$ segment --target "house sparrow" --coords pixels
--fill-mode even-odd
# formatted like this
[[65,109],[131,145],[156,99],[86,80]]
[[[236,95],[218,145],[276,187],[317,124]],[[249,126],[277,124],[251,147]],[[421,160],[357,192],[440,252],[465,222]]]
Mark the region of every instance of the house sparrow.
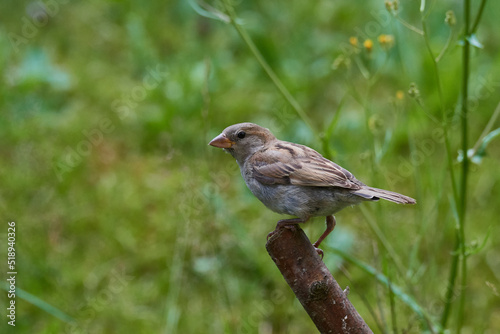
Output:
[[278,228],[307,222],[311,217],[320,216],[326,216],[326,230],[313,245],[321,256],[323,252],[318,248],[320,244],[333,229],[336,223],[333,215],[344,208],[366,201],[376,201],[380,198],[402,204],[416,204],[414,199],[394,192],[370,187],[357,180],[350,172],[324,157],[316,151],[306,146],[279,140],[267,129],[252,123],[239,123],[228,127],[219,135],[212,140],[209,145],[223,149],[235,158],[240,168],[241,173],[249,189],[263,204],[274,212],[296,216],[297,218],[280,220],[277,224],[275,231],[269,233],[268,238],[275,233]]

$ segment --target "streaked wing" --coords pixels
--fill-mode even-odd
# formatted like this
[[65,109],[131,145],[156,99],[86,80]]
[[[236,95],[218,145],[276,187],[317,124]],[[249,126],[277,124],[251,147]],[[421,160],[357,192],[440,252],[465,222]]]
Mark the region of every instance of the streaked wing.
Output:
[[253,176],[260,182],[264,184],[290,184],[304,186],[329,187],[339,187],[351,189],[360,189],[360,184],[349,171],[326,159],[317,152],[307,147],[301,145],[286,143],[288,145],[278,144],[276,148],[270,149],[262,155],[259,160],[254,161],[253,166]]
[[354,189],[360,189],[359,185],[353,182],[355,179],[351,173],[338,165],[322,157],[319,159],[298,159],[302,168],[298,169],[291,174],[290,178],[292,184],[307,186],[311,186],[326,187],[330,186]]

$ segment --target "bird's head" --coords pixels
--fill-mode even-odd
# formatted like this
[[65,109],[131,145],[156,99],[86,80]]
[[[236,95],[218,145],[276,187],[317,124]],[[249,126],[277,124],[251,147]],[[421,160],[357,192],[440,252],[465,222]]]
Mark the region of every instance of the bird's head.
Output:
[[252,123],[239,123],[230,126],[223,130],[223,132],[212,140],[209,145],[220,148],[222,148],[229,153],[237,160],[239,164],[242,164],[245,160],[256,152],[262,149],[271,142],[277,138],[267,129]]

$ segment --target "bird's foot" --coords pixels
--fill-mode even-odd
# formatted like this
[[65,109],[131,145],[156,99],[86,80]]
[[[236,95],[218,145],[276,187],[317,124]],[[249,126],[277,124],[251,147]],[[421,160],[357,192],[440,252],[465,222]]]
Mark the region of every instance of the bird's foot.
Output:
[[318,248],[313,245],[317,253],[321,258],[322,260],[324,256],[324,253],[322,249]]
[[267,240],[269,240],[269,238],[270,238],[278,231],[276,230],[273,231],[268,233],[266,241]]
[[267,240],[273,236],[280,228],[284,228],[294,230],[292,229],[296,228],[296,224],[291,224],[289,225],[278,225],[274,231],[268,233],[267,238]]

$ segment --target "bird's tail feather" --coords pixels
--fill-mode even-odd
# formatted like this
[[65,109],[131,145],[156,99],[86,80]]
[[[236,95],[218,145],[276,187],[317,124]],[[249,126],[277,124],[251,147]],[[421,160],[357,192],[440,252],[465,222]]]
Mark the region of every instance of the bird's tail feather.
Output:
[[360,189],[353,192],[354,194],[369,200],[377,200],[381,198],[390,201],[400,204],[415,204],[416,200],[410,197],[394,192],[386,190],[376,188],[368,187],[364,187]]

